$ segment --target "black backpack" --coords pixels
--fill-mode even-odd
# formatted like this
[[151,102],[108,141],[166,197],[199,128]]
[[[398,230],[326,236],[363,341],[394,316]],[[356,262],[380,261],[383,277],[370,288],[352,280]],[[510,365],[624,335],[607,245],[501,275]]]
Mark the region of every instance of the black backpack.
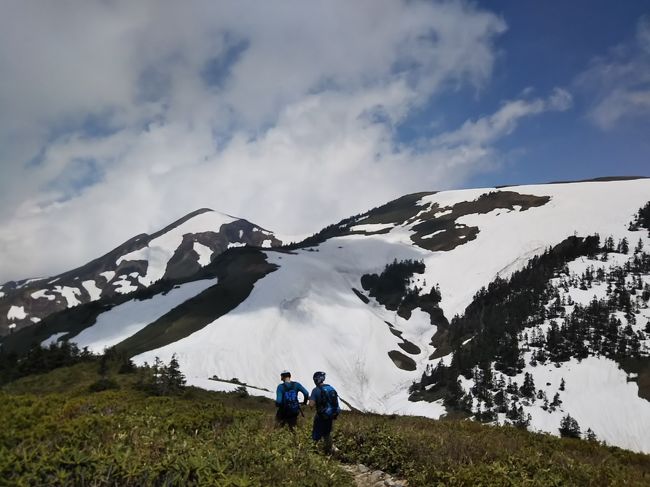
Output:
[[327,384],[318,387],[320,392],[316,406],[317,406],[317,413],[321,418],[328,419],[336,419],[340,412],[338,396],[337,391],[331,386]]
[[300,411],[300,405],[298,399],[297,390],[294,383],[290,381],[290,383],[283,383],[282,407],[282,411],[285,417],[290,417],[297,416]]

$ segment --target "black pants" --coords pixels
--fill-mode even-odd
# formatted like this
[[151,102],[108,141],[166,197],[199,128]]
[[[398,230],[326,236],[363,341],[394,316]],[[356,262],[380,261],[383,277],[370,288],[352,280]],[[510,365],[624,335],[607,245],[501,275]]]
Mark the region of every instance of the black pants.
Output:
[[323,418],[316,414],[314,418],[312,433],[312,438],[316,443],[323,438],[324,448],[327,453],[330,453],[332,449],[332,441],[331,434],[333,426],[333,419],[329,419]]
[[287,415],[285,411],[282,410],[282,408],[278,408],[276,415],[276,421],[278,426],[282,427],[286,425],[291,429],[295,428],[297,424],[298,415]]

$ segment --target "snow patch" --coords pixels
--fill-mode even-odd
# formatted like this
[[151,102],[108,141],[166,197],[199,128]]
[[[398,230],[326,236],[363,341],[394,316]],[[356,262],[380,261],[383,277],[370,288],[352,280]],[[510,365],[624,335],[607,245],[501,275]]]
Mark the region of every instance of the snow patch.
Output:
[[21,320],[25,319],[28,315],[25,311],[24,306],[20,306],[12,305],[9,310],[7,314],[7,319],[10,320]]
[[102,291],[101,289],[97,287],[95,280],[87,280],[82,282],[82,285],[89,295],[91,301],[95,301],[100,299]]
[[199,256],[198,263],[201,267],[208,265],[211,261],[211,257],[213,253],[212,249],[198,242],[194,242],[193,249]]
[[115,291],[121,294],[128,294],[137,290],[139,288],[134,285],[128,280],[126,275],[121,275],[113,284],[115,287]]
[[73,307],[82,303],[76,297],[81,295],[80,289],[66,286],[56,286],[52,291],[58,293],[65,298],[67,303],[67,307]]
[[105,278],[108,284],[114,277],[115,275],[115,272],[113,271],[105,271],[98,274]]
[[39,290],[30,294],[31,298],[34,299],[45,298],[51,301],[55,301],[56,297],[50,294],[48,294],[49,290],[47,289],[42,289],[44,290]]

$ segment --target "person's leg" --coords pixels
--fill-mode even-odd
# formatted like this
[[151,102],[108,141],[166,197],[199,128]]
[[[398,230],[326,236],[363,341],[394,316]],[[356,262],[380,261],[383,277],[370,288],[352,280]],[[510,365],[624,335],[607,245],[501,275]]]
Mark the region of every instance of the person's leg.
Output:
[[324,420],[322,428],[322,436],[324,440],[324,448],[326,453],[328,454],[332,453],[333,447],[332,439],[331,435],[333,424],[333,419]]
[[315,415],[313,425],[312,434],[312,438],[314,442],[318,442],[321,438],[323,436],[322,433],[322,419],[317,415]]
[[297,424],[298,417],[297,416],[293,416],[293,417],[286,418],[286,423],[289,427],[289,429],[293,431]]
[[278,408],[276,412],[276,417],[275,415],[276,422],[276,426],[279,428],[283,427],[285,423],[285,419],[282,413],[281,409]]

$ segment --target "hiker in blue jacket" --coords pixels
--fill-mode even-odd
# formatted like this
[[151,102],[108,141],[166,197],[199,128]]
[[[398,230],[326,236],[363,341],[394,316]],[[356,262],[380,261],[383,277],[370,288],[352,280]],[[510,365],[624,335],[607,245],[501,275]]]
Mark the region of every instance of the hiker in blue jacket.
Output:
[[326,453],[336,452],[336,448],[332,444],[331,434],[333,426],[333,421],[339,416],[340,410],[337,391],[330,385],[324,383],[326,377],[325,372],[319,371],[314,373],[313,378],[316,387],[312,390],[309,402],[310,407],[316,407],[316,412],[314,419],[312,434],[312,438],[316,443],[322,438],[324,441],[324,448]]
[[291,430],[297,425],[298,415],[302,413],[298,399],[298,392],[302,393],[303,397],[303,405],[307,404],[309,393],[300,383],[291,381],[291,372],[284,370],[280,376],[282,382],[277,386],[276,393],[276,409],[277,407],[276,418],[277,424],[280,426],[288,425]]

